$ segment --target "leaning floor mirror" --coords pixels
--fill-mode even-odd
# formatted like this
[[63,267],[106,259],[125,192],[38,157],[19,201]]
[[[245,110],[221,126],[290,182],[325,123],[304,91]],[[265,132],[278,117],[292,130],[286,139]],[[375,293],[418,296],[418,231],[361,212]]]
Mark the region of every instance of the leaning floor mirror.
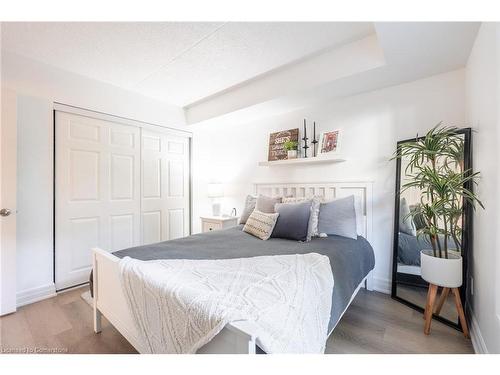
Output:
[[[431,143],[432,139],[427,142],[424,136],[398,142],[396,156],[395,212],[393,262],[392,297],[397,300],[423,313],[426,305],[429,283],[422,278],[421,251],[434,252],[434,256],[450,258],[455,254],[462,256],[461,272],[462,284],[456,291],[460,296],[464,307],[467,297],[469,260],[471,255],[472,237],[472,204],[466,199],[442,202],[433,197],[433,189],[429,194],[429,187],[421,182],[439,175],[443,169],[453,176],[455,170],[458,177],[466,171],[472,171],[471,136],[471,129],[453,129],[449,139],[439,139],[447,145],[439,156],[434,158],[432,149],[444,146]],[[433,318],[457,329],[461,328],[454,294],[439,286],[437,293],[437,305],[433,312]],[[452,220],[443,222],[439,215],[432,216],[424,210],[441,210],[439,209],[456,210]],[[475,178],[466,178],[457,185],[459,190],[461,185],[467,191],[472,191]]]

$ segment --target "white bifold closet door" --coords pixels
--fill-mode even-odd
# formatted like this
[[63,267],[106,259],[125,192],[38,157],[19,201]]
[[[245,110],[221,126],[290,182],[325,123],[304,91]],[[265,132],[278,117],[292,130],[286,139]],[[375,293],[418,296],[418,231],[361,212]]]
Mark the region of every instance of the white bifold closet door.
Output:
[[141,191],[142,233],[142,244],[148,244],[182,237],[189,234],[190,203],[189,192],[189,140],[185,137],[176,137],[155,131],[142,129],[142,187]]
[[87,282],[91,268],[91,249],[96,246],[109,251],[114,251],[143,244],[189,235],[189,138],[169,136],[165,131],[151,131],[134,126],[56,111],[55,248],[55,282],[58,290]]

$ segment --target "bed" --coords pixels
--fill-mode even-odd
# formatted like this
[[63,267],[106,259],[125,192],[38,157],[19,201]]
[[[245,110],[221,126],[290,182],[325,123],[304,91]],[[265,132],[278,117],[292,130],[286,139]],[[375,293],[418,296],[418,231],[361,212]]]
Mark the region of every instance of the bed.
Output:
[[[335,280],[332,298],[332,306],[328,331],[331,333],[363,284],[371,291],[371,275],[375,262],[373,250],[369,243],[371,231],[371,183],[324,183],[303,185],[297,184],[257,184],[254,192],[270,195],[283,195],[306,196],[314,194],[332,198],[354,194],[360,200],[363,214],[360,218],[360,226],[364,232],[356,240],[337,236],[331,236],[324,238],[315,238],[309,242],[300,242],[274,238],[262,241],[242,231],[242,225],[220,231],[197,234],[179,239],[117,251],[111,254],[101,249],[93,249],[94,331],[100,332],[101,315],[105,315],[108,319],[139,352],[144,352],[134,328],[120,284],[118,269],[118,260],[126,256],[142,260],[167,259],[227,259],[251,257],[265,255],[303,254],[314,252],[328,256]],[[252,323],[248,321],[238,321],[227,325],[215,338],[197,352],[202,353],[259,353],[258,338],[252,334]]]
[[[423,235],[419,236],[411,235],[400,231],[398,234],[397,272],[407,274],[419,276],[421,275],[420,264],[420,254],[423,249],[432,249],[432,246],[428,237]],[[453,240],[450,238],[448,243],[451,250],[456,250],[456,246]],[[439,241],[443,244],[443,236],[439,234]]]

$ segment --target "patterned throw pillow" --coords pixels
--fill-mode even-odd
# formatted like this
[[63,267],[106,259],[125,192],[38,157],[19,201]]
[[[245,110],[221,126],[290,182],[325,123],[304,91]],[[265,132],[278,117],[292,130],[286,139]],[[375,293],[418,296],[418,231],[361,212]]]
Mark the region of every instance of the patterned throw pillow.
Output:
[[299,203],[307,201],[311,201],[311,212],[309,220],[307,237],[305,241],[310,241],[314,237],[319,236],[318,226],[319,214],[319,210],[322,197],[315,196],[311,198],[301,197],[283,197],[283,203]]
[[255,209],[247,220],[245,226],[243,227],[243,231],[263,240],[267,240],[271,235],[276,224],[279,213],[264,213],[259,211]]

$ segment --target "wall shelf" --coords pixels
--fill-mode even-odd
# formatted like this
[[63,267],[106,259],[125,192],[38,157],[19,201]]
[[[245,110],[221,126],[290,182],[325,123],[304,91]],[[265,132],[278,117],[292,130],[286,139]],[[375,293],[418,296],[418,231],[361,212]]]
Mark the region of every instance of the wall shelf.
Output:
[[306,158],[301,158],[281,160],[271,161],[263,161],[258,163],[259,166],[274,166],[295,165],[318,164],[327,164],[344,162],[347,160],[342,158],[337,155],[333,156],[322,156]]

